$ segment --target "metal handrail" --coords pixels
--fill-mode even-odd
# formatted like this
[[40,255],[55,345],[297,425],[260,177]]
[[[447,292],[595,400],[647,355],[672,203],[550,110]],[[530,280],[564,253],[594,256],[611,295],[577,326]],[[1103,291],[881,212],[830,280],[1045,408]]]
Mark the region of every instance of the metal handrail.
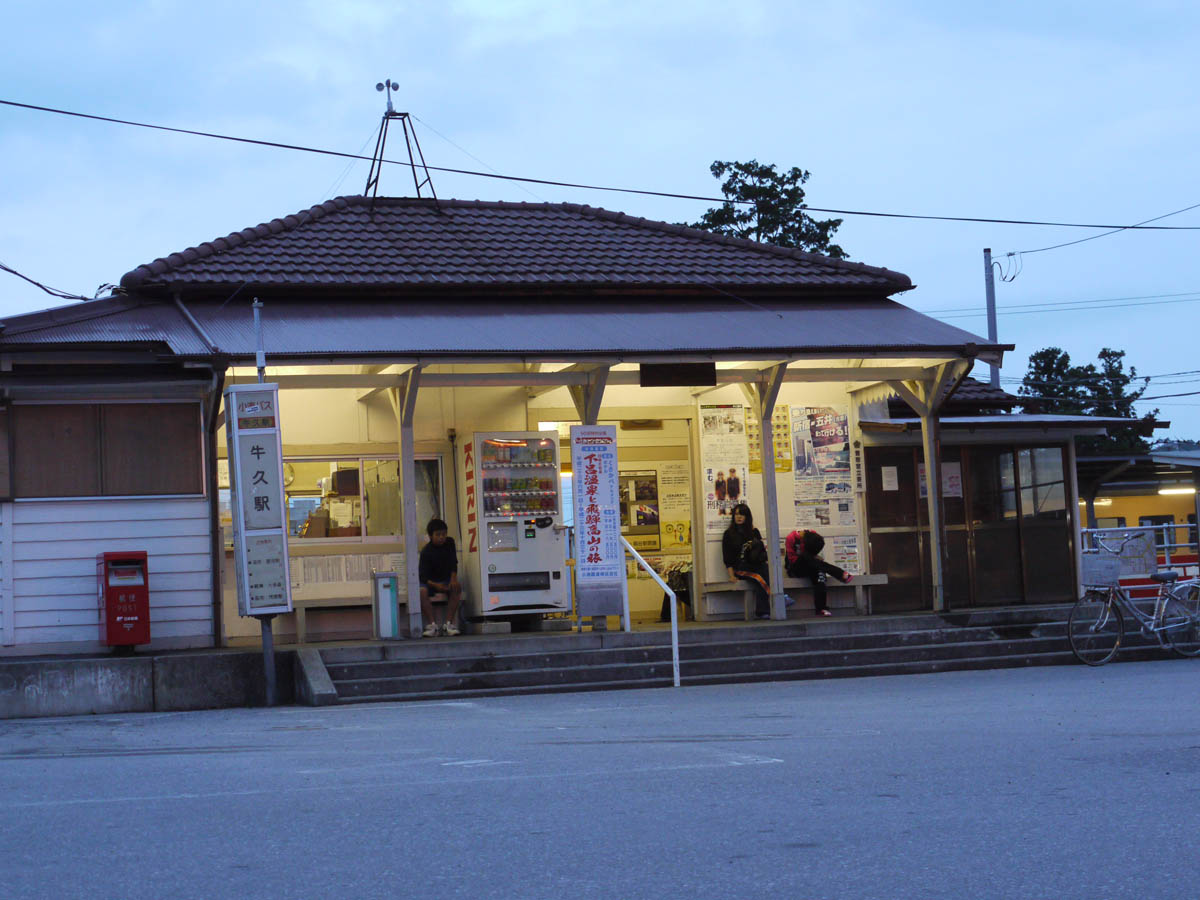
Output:
[[680,687],[679,644],[678,639],[678,630],[676,594],[659,575],[632,546],[624,536],[620,539],[626,550],[644,570],[648,572],[652,579],[660,585],[670,598],[673,681],[674,687]]

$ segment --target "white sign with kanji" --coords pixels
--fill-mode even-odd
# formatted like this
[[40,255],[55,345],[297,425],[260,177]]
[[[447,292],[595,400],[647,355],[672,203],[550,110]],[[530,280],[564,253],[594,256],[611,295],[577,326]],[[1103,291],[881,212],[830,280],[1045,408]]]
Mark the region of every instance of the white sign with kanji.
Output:
[[233,512],[235,562],[237,574],[239,611],[242,616],[279,614],[292,611],[291,588],[288,564],[287,537],[277,386],[268,384],[231,385],[225,392],[226,430]]
[[620,614],[623,582],[625,577],[624,552],[621,536],[616,426],[572,426],[570,430],[574,504],[577,605],[581,615]]

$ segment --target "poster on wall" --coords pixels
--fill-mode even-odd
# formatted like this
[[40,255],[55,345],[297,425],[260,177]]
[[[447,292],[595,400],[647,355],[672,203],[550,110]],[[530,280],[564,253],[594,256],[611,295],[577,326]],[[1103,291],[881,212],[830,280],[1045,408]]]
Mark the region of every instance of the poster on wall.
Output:
[[[776,472],[791,472],[793,468],[791,429],[789,409],[785,404],[774,408],[772,419],[773,427],[773,444]],[[760,424],[748,413],[747,420],[747,432],[749,451],[749,471],[754,474],[761,474],[763,448]]]
[[820,531],[824,528],[837,527],[852,527],[856,525],[855,502],[850,496],[817,501],[799,500],[794,501],[795,516],[794,520],[796,529],[810,529]]
[[651,468],[620,471],[618,485],[621,531],[635,549],[656,551],[660,549],[660,503],[657,471]]
[[826,545],[822,554],[826,561],[847,571],[856,574],[861,572],[858,543],[858,536],[832,536],[827,538]]
[[848,417],[845,407],[833,406],[793,407],[791,411],[791,438],[794,466],[795,500],[819,503],[851,496],[853,492]]
[[690,485],[691,481],[688,463],[684,460],[657,462],[660,522],[660,538],[663,551],[690,550],[692,537],[691,532],[692,500]]
[[732,508],[739,502],[743,502],[745,489],[744,479],[748,477],[749,455],[747,444],[745,407],[738,405],[699,405],[702,482],[704,497],[705,532],[709,538],[721,536],[728,526]]
[[[942,462],[941,468],[942,494],[944,498],[953,497],[961,498],[963,494],[961,467],[961,462]],[[918,463],[919,494],[921,498],[926,498],[927,494],[926,469],[924,463]]]

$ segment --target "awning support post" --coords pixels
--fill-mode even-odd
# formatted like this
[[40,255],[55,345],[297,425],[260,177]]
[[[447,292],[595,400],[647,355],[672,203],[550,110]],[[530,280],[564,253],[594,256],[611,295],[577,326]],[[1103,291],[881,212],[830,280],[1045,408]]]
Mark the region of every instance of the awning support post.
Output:
[[765,527],[764,542],[768,551],[769,581],[771,589],[771,618],[775,620],[786,619],[786,595],[783,589],[783,571],[777,495],[775,473],[775,457],[773,433],[773,413],[787,368],[786,362],[764,370],[759,380],[754,383],[753,394],[753,413],[759,421],[761,438],[762,480],[764,495],[763,519]]
[[401,482],[402,522],[404,540],[406,596],[410,611],[419,605],[419,528],[416,517],[414,433],[414,414],[422,367],[418,365],[408,370],[402,377],[401,386],[392,390],[393,404],[399,427],[400,475]]
[[956,360],[941,364],[931,370],[929,378],[920,381],[894,382],[888,383],[920,417],[921,425],[923,459],[925,464],[930,544],[932,610],[937,612],[946,611],[945,576],[948,565],[941,472],[939,411],[945,399],[970,371],[973,360]]
[[586,384],[568,386],[568,389],[582,425],[596,425],[609,373],[609,367],[603,366],[588,370]]

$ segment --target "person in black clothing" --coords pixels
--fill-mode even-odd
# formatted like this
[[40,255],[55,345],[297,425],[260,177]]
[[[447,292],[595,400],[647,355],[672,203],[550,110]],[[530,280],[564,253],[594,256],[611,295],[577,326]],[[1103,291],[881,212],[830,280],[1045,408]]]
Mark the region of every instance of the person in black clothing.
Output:
[[[457,554],[454,540],[448,537],[448,525],[436,517],[428,523],[427,530],[430,540],[420,552],[419,564],[420,600],[423,617],[426,625],[422,636],[431,637],[441,634],[452,636],[460,634],[456,624],[458,611],[462,598],[462,589],[457,577]],[[448,597],[445,623],[437,623],[431,599],[436,594],[444,594]]]
[[819,555],[823,549],[825,542],[823,537],[815,531],[805,530],[797,541],[794,535],[789,535],[788,546],[788,556],[786,570],[789,576],[807,578],[812,582],[815,614],[819,616],[828,616],[832,615],[827,605],[827,593],[826,582],[827,576],[831,575],[844,583],[849,583],[854,577],[842,569],[823,560]]
[[754,526],[751,510],[746,503],[739,503],[732,509],[732,522],[723,534],[722,545],[723,560],[731,581],[744,579],[750,582],[755,592],[757,619],[770,618],[769,584],[769,574],[767,557],[760,533]]

